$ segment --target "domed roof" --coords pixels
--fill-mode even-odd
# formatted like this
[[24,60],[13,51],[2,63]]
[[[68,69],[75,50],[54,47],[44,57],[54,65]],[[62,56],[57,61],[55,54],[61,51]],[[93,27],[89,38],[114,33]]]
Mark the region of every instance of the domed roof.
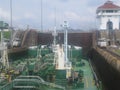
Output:
[[105,8],[105,10],[108,9],[120,9],[120,6],[116,5],[111,1],[108,0],[108,1],[103,4],[105,5],[102,5],[96,9],[100,10],[104,10]]

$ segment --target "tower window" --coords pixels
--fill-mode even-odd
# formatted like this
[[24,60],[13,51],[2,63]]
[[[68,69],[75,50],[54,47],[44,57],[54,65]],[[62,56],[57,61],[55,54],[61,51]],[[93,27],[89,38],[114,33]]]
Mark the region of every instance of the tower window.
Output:
[[108,20],[107,25],[107,29],[111,31],[112,29],[113,31],[113,25],[112,21]]
[[119,23],[119,31],[120,29],[120,21]]
[[114,12],[117,13],[119,11],[115,10]]
[[110,14],[108,17],[112,17]]
[[106,13],[113,13],[113,10],[106,10]]
[[106,10],[101,11],[104,13],[105,11]]

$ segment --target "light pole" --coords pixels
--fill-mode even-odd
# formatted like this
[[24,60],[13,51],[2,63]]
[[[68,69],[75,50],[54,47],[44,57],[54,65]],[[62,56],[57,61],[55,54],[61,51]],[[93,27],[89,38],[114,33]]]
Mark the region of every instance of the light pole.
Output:
[[10,25],[12,28],[12,0],[10,0]]
[[41,1],[41,32],[43,29],[43,18],[42,20],[43,16],[43,14],[42,16],[43,12],[43,7],[42,2],[43,4],[42,0]]
[[12,23],[12,0],[10,0],[10,24],[11,36],[11,46],[12,44],[13,33],[12,26],[13,28]]

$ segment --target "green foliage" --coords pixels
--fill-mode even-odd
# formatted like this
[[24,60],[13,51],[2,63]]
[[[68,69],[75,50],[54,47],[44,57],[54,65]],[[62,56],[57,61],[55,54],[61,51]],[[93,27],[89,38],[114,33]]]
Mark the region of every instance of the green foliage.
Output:
[[4,34],[4,38],[9,39],[10,39],[11,33],[10,31],[5,31]]
[[8,29],[9,25],[9,24],[3,21],[0,21],[0,29]]
[[[11,33],[10,31],[3,31],[3,38],[10,39]],[[1,30],[0,32],[0,41],[1,39]]]

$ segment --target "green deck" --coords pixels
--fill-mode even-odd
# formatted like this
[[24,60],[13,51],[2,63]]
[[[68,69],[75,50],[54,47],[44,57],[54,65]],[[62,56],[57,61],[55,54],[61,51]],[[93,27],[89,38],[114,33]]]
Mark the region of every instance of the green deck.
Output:
[[[16,66],[21,69],[22,65],[24,66],[22,73],[21,73],[10,83],[4,86],[0,87],[0,90],[102,90],[101,87],[97,88],[95,84],[93,73],[89,63],[88,60],[82,58],[82,49],[77,50],[74,48],[73,47],[71,51],[70,49],[70,53],[68,53],[69,58],[73,65],[73,69],[71,70],[74,72],[79,72],[79,77],[78,81],[73,80],[75,81],[74,82],[70,84],[68,84],[68,80],[65,78],[65,74],[66,72],[64,70],[59,72],[55,70],[55,66],[53,64],[53,54],[51,50],[49,49],[42,49],[37,51],[37,49],[32,51],[28,51],[28,56],[30,56],[31,57],[28,59],[22,59],[16,60],[13,64],[14,68]],[[19,75],[29,76],[30,74],[30,78],[20,78],[19,77]],[[40,80],[36,79],[36,77],[40,77],[44,79],[46,81],[44,82]],[[41,59],[37,59],[37,57],[40,57],[36,54],[40,52],[42,57]],[[14,85],[19,86],[19,87],[19,89],[14,87]],[[50,77],[52,77],[55,76],[54,78],[50,79]],[[26,86],[28,86],[30,87],[26,89]],[[35,76],[35,78],[31,78],[33,76]],[[21,86],[23,86],[23,88],[20,87]],[[72,56],[69,55],[73,54],[72,55]],[[32,59],[29,59],[31,58],[32,56]],[[64,75],[62,74],[63,72],[64,74]],[[18,81],[17,78],[19,78]]]
[[[83,59],[82,58],[82,62],[86,64],[85,65],[81,67],[77,67],[74,69],[78,71],[81,70],[83,71],[83,76],[84,88],[83,89],[81,88],[80,90],[98,90],[96,86],[95,87],[95,83],[92,71],[89,64],[87,60]],[[78,61],[77,65],[79,63]]]

